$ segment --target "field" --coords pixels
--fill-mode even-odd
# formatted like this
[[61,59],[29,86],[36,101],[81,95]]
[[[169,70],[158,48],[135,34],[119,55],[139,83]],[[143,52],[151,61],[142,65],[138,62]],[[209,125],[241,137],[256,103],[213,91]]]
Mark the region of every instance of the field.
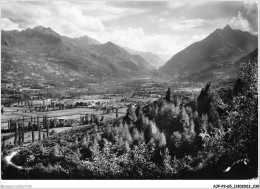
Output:
[[[80,115],[91,114],[101,115],[109,119],[117,117],[115,113],[105,114],[103,114],[103,111],[96,111],[96,109],[86,108],[78,108],[62,110],[53,111],[43,112],[32,112],[24,113],[24,107],[22,110],[20,107],[18,111],[13,111],[18,108],[15,108],[15,109],[11,107],[12,108],[5,108],[5,112],[1,117],[1,127],[7,127],[7,124],[8,120],[13,119],[22,119],[23,117],[28,118],[32,117],[31,116],[35,117],[40,116],[46,116],[50,119],[55,119],[53,118],[62,119],[71,119],[78,120],[79,122]],[[124,115],[126,112],[126,108],[120,108],[118,112],[119,116]]]
[[[28,107],[21,107],[16,103],[11,107],[4,107],[4,113],[1,117],[1,128],[6,130],[8,126],[8,122],[11,118],[13,120],[20,119],[24,119],[25,126],[27,126],[32,117],[40,117],[47,116],[48,119],[62,119],[66,120],[70,119],[71,120],[75,120],[77,124],[80,120],[80,116],[88,114],[93,114],[97,115],[104,116],[104,120],[108,120],[116,118],[116,112],[112,113],[106,114],[101,110],[97,110],[94,108],[78,108],[59,110],[52,111],[54,110],[50,109],[50,111],[42,112],[38,112],[34,111],[30,112]],[[58,101],[54,101],[55,103],[68,104],[76,104],[76,102],[88,102],[92,103],[99,102],[106,102],[110,106],[125,106],[118,109],[118,117],[122,116],[126,114],[126,110],[125,103],[120,102],[123,97],[117,97],[110,99],[102,99],[97,95],[94,96],[83,96],[79,99],[65,99]],[[150,101],[150,102],[155,100],[155,98],[149,98],[143,99],[135,98],[131,98],[130,101],[133,102],[146,102]],[[61,128],[56,128],[50,129],[50,133],[53,130],[58,133],[65,130],[71,129],[71,127],[63,127]],[[30,142],[31,140],[31,132],[27,132],[29,133],[25,133],[25,143]],[[34,106],[41,106],[43,103],[43,101],[37,100],[33,100],[32,102]],[[15,138],[13,137],[5,141],[5,144],[13,144]],[[2,133],[0,138],[14,134],[12,131],[7,133]],[[51,104],[51,100],[45,100],[44,104],[47,105]],[[38,138],[38,131],[35,131],[35,140],[39,139]],[[41,123],[41,118],[40,121]]]

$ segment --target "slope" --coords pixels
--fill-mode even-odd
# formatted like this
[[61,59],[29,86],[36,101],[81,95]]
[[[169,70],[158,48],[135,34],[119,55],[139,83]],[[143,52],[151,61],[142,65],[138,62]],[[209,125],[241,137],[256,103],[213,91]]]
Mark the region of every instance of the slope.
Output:
[[178,53],[171,58],[165,65],[160,68],[160,72],[161,71],[170,75],[174,78],[189,80],[203,81],[207,81],[220,78],[231,77],[230,72],[234,67],[234,61],[237,60],[257,48],[257,37],[249,33],[238,30],[234,30],[228,25],[223,29],[217,29],[207,37],[201,41],[194,43]]

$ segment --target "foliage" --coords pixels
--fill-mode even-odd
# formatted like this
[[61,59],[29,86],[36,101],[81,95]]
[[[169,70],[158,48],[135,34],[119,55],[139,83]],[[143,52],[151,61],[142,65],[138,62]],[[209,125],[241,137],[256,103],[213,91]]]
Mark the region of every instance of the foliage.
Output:
[[166,93],[165,99],[167,102],[171,102],[172,95],[171,90],[171,88],[169,87]]
[[[258,107],[257,78],[257,62],[246,62],[241,65],[240,79],[243,85],[235,85],[240,90],[223,90],[220,96],[212,92],[210,84],[203,88],[196,100],[191,96],[182,94],[183,97],[172,92],[173,100],[169,101],[161,99],[144,107],[137,106],[137,110],[130,106],[123,120],[89,125],[55,134],[20,150],[11,161],[24,167],[26,171],[22,172],[7,166],[4,170],[6,177],[12,172],[19,178],[34,179],[228,179],[240,178],[247,179],[256,177],[258,173],[258,134]],[[224,173],[224,169],[245,158],[249,164],[236,176],[231,172]],[[226,96],[230,98],[229,102],[219,99]],[[226,113],[221,113],[223,102]]]

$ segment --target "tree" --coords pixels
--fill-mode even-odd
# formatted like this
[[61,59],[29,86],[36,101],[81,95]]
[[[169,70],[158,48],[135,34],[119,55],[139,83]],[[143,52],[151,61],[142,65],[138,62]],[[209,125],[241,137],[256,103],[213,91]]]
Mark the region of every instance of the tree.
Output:
[[57,144],[52,147],[51,148],[49,152],[49,157],[52,163],[54,163],[57,159],[59,156],[59,149]]
[[187,114],[185,109],[184,106],[182,106],[180,114],[178,115],[178,119],[180,123],[180,131],[182,131],[186,132],[190,129],[189,126],[190,126],[189,123],[189,118],[188,114]]
[[161,150],[161,148],[165,148],[167,143],[166,142],[166,138],[163,132],[161,133],[160,134],[158,140],[158,146]]
[[118,118],[118,108],[116,108],[116,118]]
[[140,105],[140,102],[137,106],[136,110],[135,111],[136,117],[138,118],[144,115],[143,114],[141,103]]
[[169,87],[166,93],[165,99],[168,103],[171,102],[171,97],[172,95],[171,88]]
[[150,138],[154,138],[155,141],[158,137],[159,135],[160,134],[158,129],[155,123],[151,121],[150,122],[147,126],[144,131],[144,136],[146,144],[147,143],[152,139]]
[[95,135],[93,140],[92,143],[91,147],[90,148],[92,152],[92,157],[98,154],[99,152],[99,145],[97,140],[97,136]]
[[19,130],[18,132],[18,127],[16,122],[14,122],[15,136],[14,141],[14,145],[18,144],[17,143],[17,137]]
[[182,136],[180,132],[178,131],[177,131],[173,133],[170,138],[169,142],[169,146],[168,146],[170,154],[172,155],[170,156],[176,156],[180,155],[178,153],[178,149],[181,145],[182,140]]
[[24,142],[24,123],[23,122],[19,123],[21,124],[21,140],[23,144]]
[[34,142],[35,138],[34,130],[34,126],[32,126],[32,142]]
[[214,127],[219,128],[221,125],[219,117],[219,114],[217,110],[217,102],[221,101],[222,100],[218,98],[220,97],[215,93],[211,92],[211,84],[209,83],[201,90],[200,94],[197,99],[197,107],[199,116],[200,118],[203,114],[207,114],[208,116],[209,121]]
[[141,134],[138,130],[137,128],[134,128],[132,132],[132,136],[133,144],[135,145],[139,145],[142,141],[143,139]]
[[127,124],[130,124],[135,122],[137,118],[136,117],[135,111],[134,110],[132,106],[130,105],[127,110],[127,112],[125,118],[124,118]]
[[247,157],[249,161],[247,166],[250,171],[250,177],[254,177],[258,175],[258,111],[258,62],[250,60],[241,63],[239,70],[239,76],[244,84],[242,91],[237,94],[234,98],[231,105],[229,115],[227,120],[225,123],[225,128],[228,128],[228,132],[226,134],[226,141],[230,150],[230,155],[234,162],[242,158]]
[[19,146],[21,144],[22,138],[21,124],[19,120],[18,123],[18,136]]
[[238,78],[235,83],[234,89],[233,90],[233,94],[236,96],[240,94],[243,94],[244,92],[244,90],[243,90],[245,86],[245,84],[242,80],[241,78]]
[[49,137],[49,125],[51,123],[49,123],[46,115],[45,119],[45,123],[46,127],[47,137]]
[[210,113],[209,112],[209,108],[211,100],[211,84],[209,83],[208,82],[204,89],[203,87],[202,89],[200,93],[200,94],[197,99],[197,103],[198,113],[201,118],[202,114]]
[[38,140],[41,140],[41,129],[39,125],[38,126]]

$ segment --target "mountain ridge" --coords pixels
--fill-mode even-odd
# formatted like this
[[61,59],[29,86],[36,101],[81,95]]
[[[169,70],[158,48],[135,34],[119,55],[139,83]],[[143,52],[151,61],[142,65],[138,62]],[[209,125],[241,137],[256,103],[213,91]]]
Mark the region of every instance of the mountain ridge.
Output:
[[[164,66],[160,67],[159,70],[169,75],[174,78],[190,80],[207,81],[213,79],[219,78],[225,75],[225,69],[229,70],[233,67],[233,63],[240,58],[252,51],[258,46],[256,37],[250,33],[239,30],[234,30],[228,25],[221,29],[217,29],[202,40],[194,43],[184,49],[173,56],[170,60],[166,62]],[[212,77],[206,76],[208,73],[212,74]],[[223,72],[223,74],[214,74],[218,72]]]
[[[59,83],[61,85],[77,85],[80,80],[81,86],[83,86],[87,83],[91,82],[112,81],[140,77],[144,75],[150,75],[150,70],[154,69],[151,65],[140,56],[131,55],[121,47],[111,42],[106,44],[102,44],[96,40],[87,36],[83,36],[78,38],[73,38],[62,36],[51,29],[40,26],[30,29],[30,28],[20,31],[7,31],[1,30],[1,45],[2,63],[3,67],[2,74],[3,77],[18,82],[26,83],[49,82]],[[111,54],[104,53],[103,51],[110,51],[111,49],[116,50]],[[23,71],[25,74],[25,80],[18,71]],[[42,71],[38,72],[34,69],[37,68]],[[13,70],[10,68],[16,68]]]
[[161,57],[157,55],[150,52],[145,52],[136,50],[126,47],[123,48],[129,53],[133,55],[140,55],[142,57],[154,67],[157,69],[162,66],[165,62],[166,61],[164,61],[160,58]]

